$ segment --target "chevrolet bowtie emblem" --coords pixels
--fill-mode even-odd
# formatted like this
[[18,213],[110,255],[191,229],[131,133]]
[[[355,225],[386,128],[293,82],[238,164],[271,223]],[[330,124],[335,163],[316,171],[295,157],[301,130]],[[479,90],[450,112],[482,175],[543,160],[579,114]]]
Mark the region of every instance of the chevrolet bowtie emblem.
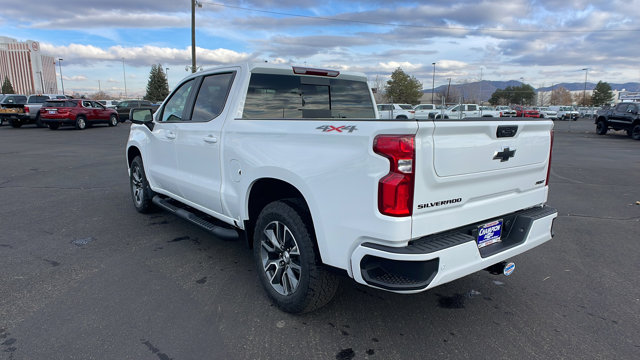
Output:
[[515,154],[516,150],[511,150],[509,149],[511,148],[507,147],[500,152],[495,152],[494,155],[493,160],[499,160],[502,162],[508,161],[510,158],[515,156]]

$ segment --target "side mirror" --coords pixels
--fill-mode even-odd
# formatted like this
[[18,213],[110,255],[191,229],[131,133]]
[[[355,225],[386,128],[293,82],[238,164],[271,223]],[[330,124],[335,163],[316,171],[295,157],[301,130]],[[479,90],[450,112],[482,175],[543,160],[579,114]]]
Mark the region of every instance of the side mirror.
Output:
[[133,124],[143,125],[147,126],[152,132],[154,127],[153,116],[153,110],[149,108],[132,108],[129,114],[129,118]]

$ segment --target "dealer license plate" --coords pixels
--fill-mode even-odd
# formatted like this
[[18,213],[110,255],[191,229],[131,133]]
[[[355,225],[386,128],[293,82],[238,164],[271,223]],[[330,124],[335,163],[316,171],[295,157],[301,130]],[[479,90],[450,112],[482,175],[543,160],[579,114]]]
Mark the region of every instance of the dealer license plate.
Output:
[[495,221],[482,225],[478,227],[477,243],[478,249],[501,241],[501,235],[503,222],[502,219]]

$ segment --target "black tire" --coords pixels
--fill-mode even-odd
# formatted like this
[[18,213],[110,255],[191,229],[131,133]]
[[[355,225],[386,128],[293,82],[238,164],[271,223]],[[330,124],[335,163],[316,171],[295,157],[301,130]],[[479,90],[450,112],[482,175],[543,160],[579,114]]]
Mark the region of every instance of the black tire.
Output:
[[53,122],[48,124],[49,129],[53,130],[57,130],[59,128],[60,124],[58,123]]
[[142,160],[140,156],[136,156],[133,160],[130,166],[130,184],[131,194],[134,206],[139,213],[149,213],[152,211],[153,207],[152,199],[155,194],[151,189],[147,180]]
[[404,120],[408,119],[407,116],[403,115],[400,115],[395,118],[399,120]]
[[111,127],[117,126],[119,122],[118,117],[115,115],[111,115],[109,121],[108,125]]
[[264,289],[275,304],[285,312],[294,313],[302,313],[312,311],[325,305],[335,296],[339,283],[338,277],[322,266],[315,250],[312,228],[309,223],[306,207],[302,202],[296,199],[289,199],[273,202],[264,207],[257,219],[253,239],[253,253],[259,279]]
[[79,130],[83,130],[86,129],[87,125],[87,122],[86,117],[82,116],[78,116],[76,117],[75,128]]
[[10,126],[14,128],[19,128],[23,125],[22,124],[20,121],[14,120],[9,120]]
[[635,140],[640,140],[640,124],[637,124],[632,128],[631,133],[631,138]]
[[42,128],[46,127],[42,122],[40,116],[40,112],[38,112],[35,119],[36,126],[39,128]]
[[596,133],[599,135],[604,135],[607,133],[608,129],[606,122],[603,120],[599,120],[596,124]]

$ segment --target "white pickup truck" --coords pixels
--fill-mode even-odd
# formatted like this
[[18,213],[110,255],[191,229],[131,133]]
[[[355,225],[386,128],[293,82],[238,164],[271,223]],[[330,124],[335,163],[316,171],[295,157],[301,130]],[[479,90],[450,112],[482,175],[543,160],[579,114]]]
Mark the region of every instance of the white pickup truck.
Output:
[[461,119],[483,117],[494,117],[498,118],[502,116],[499,111],[492,110],[486,107],[484,107],[474,104],[458,104],[441,111],[435,111],[429,114],[429,119]]
[[415,111],[412,105],[408,104],[377,104],[378,114],[379,119],[395,119],[402,120],[411,119],[415,119]]
[[196,73],[182,80],[153,115],[151,109],[131,109],[132,124],[125,152],[134,207],[142,214],[157,206],[212,232],[218,238],[242,238],[251,246],[259,279],[269,297],[284,311],[295,313],[310,311],[326,304],[334,296],[340,278],[345,275],[364,285],[399,293],[418,293],[489,267],[510,274],[515,265],[504,262],[551,239],[556,210],[546,205],[554,123],[545,119],[536,119],[396,120],[378,120],[374,99],[364,74],[257,63],[232,65]]

